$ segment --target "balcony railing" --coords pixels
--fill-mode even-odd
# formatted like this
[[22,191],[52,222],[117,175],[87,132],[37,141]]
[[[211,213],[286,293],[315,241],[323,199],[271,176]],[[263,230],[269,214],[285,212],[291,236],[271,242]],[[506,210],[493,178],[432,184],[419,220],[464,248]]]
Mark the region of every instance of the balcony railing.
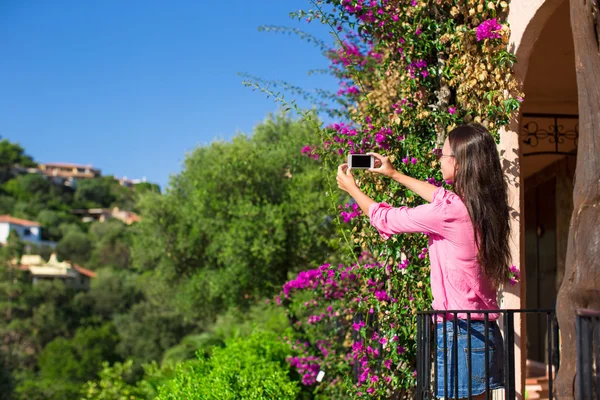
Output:
[[[554,374],[558,368],[560,360],[558,340],[558,327],[554,310],[531,309],[516,309],[514,310],[467,310],[425,311],[419,312],[417,318],[417,400],[436,399],[436,391],[446,399],[466,397],[470,399],[479,393],[473,393],[472,371],[473,367],[473,350],[477,350],[479,355],[481,349],[472,349],[472,341],[475,336],[484,343],[485,392],[488,400],[492,398],[490,383],[492,360],[490,360],[490,346],[489,327],[495,322],[490,319],[498,315],[503,324],[501,344],[503,355],[503,365],[493,367],[502,369],[504,394],[506,400],[516,399],[515,360],[515,331],[514,326],[515,314],[532,314],[545,315],[547,330],[547,350],[549,398],[553,400],[553,384]],[[464,354],[460,354],[461,365],[459,365],[459,357],[458,344],[459,336],[468,341]],[[484,325],[483,334],[472,328],[476,320]],[[438,334],[442,334],[443,348],[438,348]],[[438,372],[438,356],[443,364],[443,371]],[[462,390],[459,390],[459,377],[463,378]],[[438,381],[443,378],[443,388],[438,388]],[[466,394],[461,393],[464,389],[466,380]],[[459,368],[466,363],[466,368]],[[448,328],[446,322],[450,324]],[[442,373],[443,377],[438,376]]]
[[577,312],[576,322],[577,338],[577,387],[578,399],[584,400],[591,399],[600,400],[600,310],[579,309]]

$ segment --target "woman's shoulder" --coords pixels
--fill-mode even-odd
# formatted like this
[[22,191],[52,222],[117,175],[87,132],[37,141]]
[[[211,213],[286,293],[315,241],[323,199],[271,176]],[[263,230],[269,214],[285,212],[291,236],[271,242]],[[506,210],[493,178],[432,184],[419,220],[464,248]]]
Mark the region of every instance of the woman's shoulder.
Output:
[[468,215],[468,212],[464,203],[460,197],[455,193],[440,186],[434,193],[433,197],[432,202],[443,208],[447,214],[447,215],[454,216],[465,213]]

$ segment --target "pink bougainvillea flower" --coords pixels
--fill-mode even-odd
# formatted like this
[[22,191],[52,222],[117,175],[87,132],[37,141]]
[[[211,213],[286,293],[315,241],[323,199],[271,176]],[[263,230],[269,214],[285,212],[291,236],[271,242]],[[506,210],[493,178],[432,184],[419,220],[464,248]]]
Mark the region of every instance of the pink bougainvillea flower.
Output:
[[353,323],[353,325],[352,326],[355,331],[360,331],[361,328],[365,326],[365,325],[364,321],[360,321],[357,323]]
[[496,18],[483,21],[476,29],[476,37],[477,41],[481,41],[487,39],[497,39],[501,38],[501,34],[499,32],[502,28],[500,24],[498,23]]

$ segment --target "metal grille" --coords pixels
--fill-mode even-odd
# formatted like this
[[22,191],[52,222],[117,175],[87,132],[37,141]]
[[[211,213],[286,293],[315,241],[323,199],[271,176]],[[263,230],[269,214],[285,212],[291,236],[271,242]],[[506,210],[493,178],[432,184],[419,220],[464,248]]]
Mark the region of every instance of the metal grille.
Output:
[[[423,311],[418,313],[417,322],[417,400],[435,399],[437,390],[446,399],[464,397],[459,389],[459,374],[467,377],[467,398],[471,399],[476,394],[472,394],[472,368],[473,354],[472,341],[475,330],[471,328],[477,320],[480,325],[483,320],[484,328],[484,345],[485,391],[487,399],[491,399],[490,376],[491,371],[489,327],[495,323],[489,316],[501,315],[503,323],[503,337],[501,343],[503,358],[503,386],[506,400],[516,399],[514,340],[515,336],[514,323],[514,314],[541,314],[547,316],[547,345],[548,372],[550,399],[553,399],[554,372],[558,369],[559,363],[558,327],[554,310],[531,309],[519,309],[517,310],[467,310]],[[461,333],[467,340],[465,355],[466,371],[460,366],[458,345],[460,325],[465,333]],[[438,332],[443,335],[443,348],[438,348]],[[442,377],[438,371],[438,357],[443,364]],[[437,389],[439,380],[443,380],[443,387]],[[453,331],[448,335],[447,321]],[[451,340],[452,344],[447,343]]]
[[596,310],[582,309],[577,310],[576,328],[577,332],[577,387],[578,399],[584,400],[593,399],[600,400],[600,311]]
[[521,119],[521,131],[519,134],[523,156],[544,155],[561,155],[576,156],[577,152],[578,138],[578,115],[562,114],[546,114],[524,113]]

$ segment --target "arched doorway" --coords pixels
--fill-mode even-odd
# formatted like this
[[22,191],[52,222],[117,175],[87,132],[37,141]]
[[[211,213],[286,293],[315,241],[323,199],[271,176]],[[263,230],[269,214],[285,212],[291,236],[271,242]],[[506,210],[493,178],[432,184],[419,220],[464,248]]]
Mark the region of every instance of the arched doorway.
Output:
[[[529,56],[523,89],[525,97],[521,110],[519,129],[519,152],[523,198],[521,210],[524,237],[522,255],[525,284],[523,294],[525,307],[530,309],[555,308],[557,295],[564,274],[569,223],[573,207],[572,200],[577,147],[578,98],[573,44],[568,0],[563,0],[554,10],[540,31]],[[545,317],[527,317],[526,336],[527,359],[531,361],[530,365],[542,365],[549,362],[547,354],[547,329]]]

